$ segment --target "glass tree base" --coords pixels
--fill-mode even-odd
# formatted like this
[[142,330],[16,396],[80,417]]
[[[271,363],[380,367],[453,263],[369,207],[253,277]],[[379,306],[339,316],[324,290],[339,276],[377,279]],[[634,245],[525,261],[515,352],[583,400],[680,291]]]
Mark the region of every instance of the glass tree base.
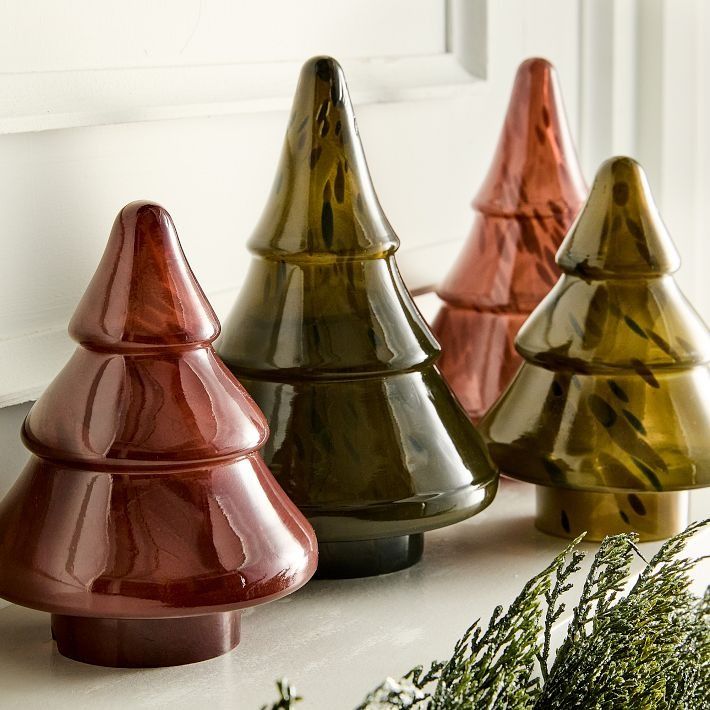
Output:
[[341,542],[319,542],[319,559],[316,577],[323,579],[336,579],[374,576],[402,570],[415,564],[421,559],[424,546],[424,534],[421,533],[395,537]]
[[240,611],[233,611],[198,616],[154,619],[115,619],[52,615],[52,633],[60,654],[77,661],[100,666],[135,668],[145,668],[181,665],[210,659],[228,652],[238,645],[240,637]]
[[567,538],[574,538],[586,531],[585,541],[599,541],[608,535],[635,532],[639,535],[640,541],[649,541],[669,538],[685,529],[689,523],[689,491],[651,492],[632,492],[628,491],[598,492],[536,486],[536,527],[546,533]]

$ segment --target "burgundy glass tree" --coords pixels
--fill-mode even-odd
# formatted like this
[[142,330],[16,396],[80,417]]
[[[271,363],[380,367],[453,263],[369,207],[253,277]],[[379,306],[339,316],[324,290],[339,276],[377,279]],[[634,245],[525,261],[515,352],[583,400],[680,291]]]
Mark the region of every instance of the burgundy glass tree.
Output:
[[104,256],[71,322],[70,335],[80,344],[71,359],[31,410],[22,428],[23,440],[33,454],[18,481],[0,505],[0,595],[12,602],[52,613],[52,631],[61,653],[81,661],[112,666],[159,666],[193,662],[222,654],[238,644],[241,609],[285,596],[307,582],[318,562],[313,530],[271,476],[259,453],[269,434],[265,419],[247,393],[216,356],[211,344],[219,332],[219,323],[184,258],[170,215],[158,205],[138,202],[125,206],[116,219]]
[[559,275],[555,254],[585,199],[586,189],[569,130],[554,67],[545,59],[533,58],[522,63],[518,70],[498,147],[486,179],[473,203],[477,213],[471,233],[454,266],[436,292],[444,302],[431,328],[443,348],[439,368],[475,423],[483,415],[510,381],[522,361],[512,345],[518,330],[528,316],[555,283]]

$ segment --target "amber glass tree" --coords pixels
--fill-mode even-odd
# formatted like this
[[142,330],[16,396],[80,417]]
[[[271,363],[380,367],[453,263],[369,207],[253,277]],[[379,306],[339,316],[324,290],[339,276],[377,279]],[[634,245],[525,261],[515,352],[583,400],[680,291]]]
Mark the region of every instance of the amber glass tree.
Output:
[[421,557],[424,531],[459,521],[476,513],[492,500],[498,479],[479,436],[434,366],[440,350],[404,286],[393,257],[399,243],[378,202],[367,168],[342,70],[335,60],[325,57],[309,60],[302,69],[273,191],[248,247],[254,255],[248,277],[217,346],[222,357],[264,411],[273,433],[263,452],[272,472],[315,527],[320,547],[320,576],[359,576],[393,571],[414,563]]
[[710,485],[710,337],[707,328],[683,296],[670,274],[679,267],[679,258],[656,209],[642,168],[630,158],[618,157],[605,162],[599,171],[586,204],[556,257],[564,275],[520,330],[515,346],[526,361],[509,387],[480,423],[494,459],[506,474],[538,485],[537,527],[557,535],[574,536],[586,530],[594,540],[606,534],[636,530],[644,540],[670,536],[687,525],[688,489]]
[[100,264],[71,321],[69,331],[79,345],[71,359],[33,407],[23,425],[22,437],[33,456],[0,507],[0,596],[13,602],[52,613],[52,633],[62,654],[81,661],[110,666],[162,666],[200,661],[231,650],[239,641],[241,609],[284,596],[303,585],[315,571],[317,552],[314,531],[273,479],[259,453],[269,433],[263,415],[214,352],[211,343],[219,332],[219,323],[186,261],[169,214],[158,205],[137,201],[119,212]]
[[559,275],[555,254],[585,199],[586,189],[569,130],[555,68],[544,59],[532,58],[522,63],[518,70],[498,146],[486,179],[473,203],[476,215],[472,230],[461,253],[437,292],[444,302],[431,328],[443,348],[439,366],[447,381],[474,421],[478,421],[511,380],[521,361],[514,347],[514,338],[523,322],[555,283]]

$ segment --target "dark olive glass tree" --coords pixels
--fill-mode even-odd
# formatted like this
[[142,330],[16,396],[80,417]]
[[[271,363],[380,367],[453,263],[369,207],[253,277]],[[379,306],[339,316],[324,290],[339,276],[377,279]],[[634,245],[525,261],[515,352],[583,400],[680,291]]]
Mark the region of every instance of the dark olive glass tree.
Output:
[[619,157],[602,164],[583,210],[562,245],[556,260],[564,275],[522,327],[515,344],[525,361],[512,383],[480,424],[493,458],[507,475],[537,484],[538,498],[537,527],[562,536],[574,536],[586,530],[592,540],[618,532],[637,531],[643,540],[667,537],[686,527],[688,512],[688,489],[710,486],[710,333],[682,294],[671,275],[679,266],[679,257],[658,213],[642,168],[630,158]]
[[263,410],[273,432],[263,452],[274,475],[315,527],[320,546],[319,576],[336,577],[362,576],[393,571],[414,564],[422,555],[424,531],[454,523],[475,514],[492,501],[498,479],[481,440],[435,366],[440,350],[403,284],[393,256],[400,243],[378,203],[368,171],[342,69],[335,60],[325,57],[311,59],[303,66],[272,194],[248,246],[254,256],[246,282],[218,343],[220,354]]

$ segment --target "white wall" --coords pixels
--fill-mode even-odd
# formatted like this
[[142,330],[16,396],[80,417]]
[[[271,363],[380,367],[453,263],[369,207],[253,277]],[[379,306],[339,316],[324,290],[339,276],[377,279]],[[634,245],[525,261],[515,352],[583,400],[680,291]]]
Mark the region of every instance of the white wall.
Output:
[[[0,407],[0,442],[3,446],[0,495],[15,477],[25,456],[17,433],[27,405],[52,378],[72,350],[65,326],[97,263],[116,212],[125,203],[142,197],[162,202],[172,214],[193,269],[222,317],[237,292],[249,258],[243,246],[270,188],[300,61],[326,51],[341,59],[349,79],[366,153],[381,201],[402,241],[398,262],[411,289],[432,285],[442,276],[466,235],[472,215],[469,205],[492,155],[516,65],[526,56],[543,55],[556,63],[585,170],[590,179],[599,160],[614,152],[629,152],[649,161],[652,180],[686,264],[678,279],[707,319],[710,314],[710,297],[704,283],[703,186],[710,185],[708,142],[700,129],[708,123],[708,56],[701,32],[709,23],[703,0],[527,0],[333,0],[325,14],[316,0],[247,2],[176,0],[168,5],[132,0],[114,8],[88,0],[60,4],[9,1],[0,10],[0,92]],[[697,137],[698,151],[686,148],[686,135]],[[675,113],[683,114],[682,131],[674,134]]]

